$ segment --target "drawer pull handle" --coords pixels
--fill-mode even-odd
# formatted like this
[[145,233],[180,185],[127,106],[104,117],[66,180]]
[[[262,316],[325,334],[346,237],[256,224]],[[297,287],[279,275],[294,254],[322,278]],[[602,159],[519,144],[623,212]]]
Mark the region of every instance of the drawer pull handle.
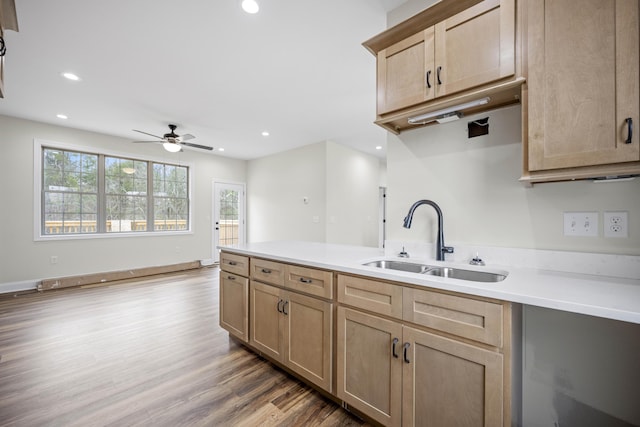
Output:
[[410,346],[410,344],[409,342],[405,342],[403,348],[403,354],[404,362],[406,363],[410,363],[410,361],[408,358],[408,350]]
[[427,88],[431,88],[430,78],[431,70],[428,70],[426,74],[426,86]]
[[437,84],[442,86],[441,77],[442,66],[438,66],[437,69]]
[[312,279],[309,279],[302,277],[299,280],[300,282],[305,283],[312,283]]
[[262,273],[266,274],[270,274],[272,271],[268,269],[264,268],[260,271],[262,271]]
[[278,302],[277,306],[277,310],[279,313],[283,313],[282,305],[284,301],[280,299]]
[[398,358],[398,354],[396,352],[396,345],[399,341],[399,339],[398,338],[394,338],[392,344],[392,354],[394,358]]
[[230,275],[226,277],[228,278],[226,279],[230,280],[234,280],[237,278],[235,277]]
[[288,305],[289,301],[284,301],[283,310],[282,308],[282,313],[284,313],[286,315],[290,314],[289,313],[286,309]]
[[237,262],[233,261],[230,261],[229,260],[228,265],[233,266],[237,265]]
[[631,144],[632,142],[633,127],[633,123],[632,118],[628,117],[630,118],[626,118],[625,121],[627,124],[627,138],[625,141],[626,144]]

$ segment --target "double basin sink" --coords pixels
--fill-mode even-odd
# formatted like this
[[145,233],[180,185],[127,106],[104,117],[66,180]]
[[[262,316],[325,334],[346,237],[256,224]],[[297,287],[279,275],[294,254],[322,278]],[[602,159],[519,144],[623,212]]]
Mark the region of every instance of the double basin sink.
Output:
[[414,263],[389,260],[376,260],[361,265],[380,268],[421,274],[449,278],[479,282],[498,282],[505,279],[506,275],[502,274],[455,268]]

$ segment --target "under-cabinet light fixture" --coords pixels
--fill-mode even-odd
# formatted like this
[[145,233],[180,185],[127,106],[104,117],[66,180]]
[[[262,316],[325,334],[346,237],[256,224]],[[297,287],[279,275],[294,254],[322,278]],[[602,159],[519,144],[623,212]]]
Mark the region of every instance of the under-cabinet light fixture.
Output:
[[178,144],[176,143],[166,142],[162,144],[165,150],[173,153],[178,152],[181,150],[181,146]]
[[457,105],[421,115],[408,118],[408,124],[418,124],[420,125],[429,123],[437,120],[438,121],[446,122],[460,117],[459,111],[462,110],[487,104],[490,100],[489,96],[480,99]]

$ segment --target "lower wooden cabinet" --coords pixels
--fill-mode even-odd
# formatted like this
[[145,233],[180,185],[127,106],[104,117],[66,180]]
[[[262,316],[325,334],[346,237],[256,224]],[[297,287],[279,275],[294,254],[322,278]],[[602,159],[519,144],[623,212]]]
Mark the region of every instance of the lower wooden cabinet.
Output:
[[259,282],[250,281],[250,306],[251,330],[249,342],[254,348],[284,365],[304,378],[330,392],[332,391],[331,383],[332,373],[332,327],[332,304],[322,300],[292,292]]
[[403,371],[402,378],[402,426],[503,426],[503,355],[451,339],[404,326],[402,332],[403,353],[402,358]]
[[398,322],[344,307],[337,307],[337,396],[348,404],[386,426],[412,426],[416,425],[451,426],[503,426],[503,358],[502,354],[403,325]]
[[343,307],[337,307],[337,356],[336,360],[337,378],[336,395],[349,405],[361,411],[375,420],[387,426],[399,426],[401,421],[402,397],[402,365],[400,357],[402,350],[402,327],[400,323]]
[[219,322],[220,326],[241,340],[245,342],[249,341],[248,326],[248,299],[249,279],[226,271],[220,271],[220,277],[219,296],[220,300],[219,309]]

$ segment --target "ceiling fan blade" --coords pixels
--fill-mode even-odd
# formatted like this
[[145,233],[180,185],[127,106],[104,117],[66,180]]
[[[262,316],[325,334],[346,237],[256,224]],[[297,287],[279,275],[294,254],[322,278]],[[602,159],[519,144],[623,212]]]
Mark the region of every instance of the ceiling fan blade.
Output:
[[161,143],[164,141],[160,140],[146,141],[142,141],[141,140],[137,141],[131,141],[134,143]]
[[185,134],[181,136],[181,141],[185,141],[190,140],[195,138],[195,136],[191,134]]
[[152,134],[142,131],[134,129],[132,130],[146,135],[148,135],[157,138],[161,140],[163,139],[163,137]]
[[212,149],[213,151],[213,147],[206,146],[192,143],[188,143],[182,142],[181,145],[190,146],[190,147],[202,149],[211,151]]

